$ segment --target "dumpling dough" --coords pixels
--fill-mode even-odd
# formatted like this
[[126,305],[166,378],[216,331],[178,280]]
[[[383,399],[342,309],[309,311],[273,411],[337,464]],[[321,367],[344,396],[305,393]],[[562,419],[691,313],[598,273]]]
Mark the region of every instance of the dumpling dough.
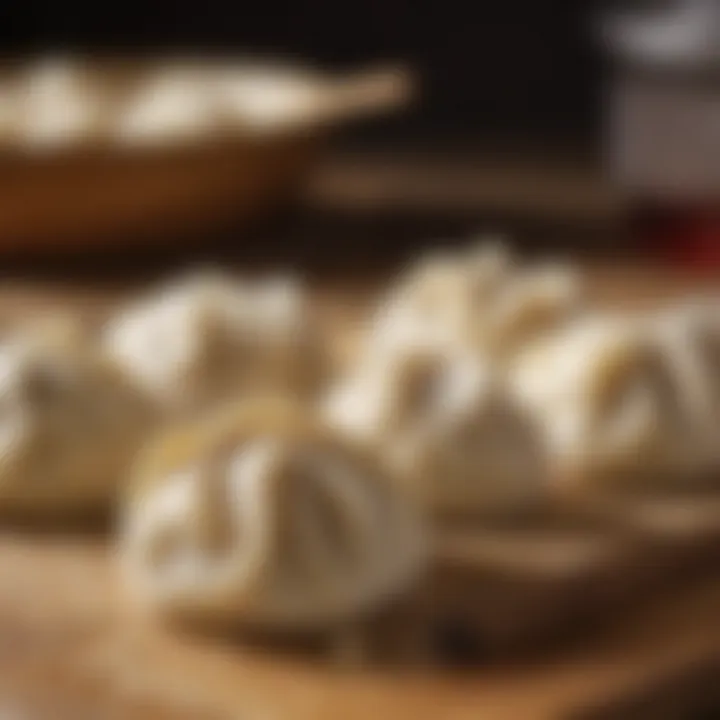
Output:
[[566,322],[582,308],[582,285],[578,272],[562,264],[522,267],[517,265],[504,245],[497,243],[484,243],[472,246],[469,250],[430,255],[414,265],[380,306],[367,344],[371,352],[397,343],[396,339],[409,326],[447,345],[462,345],[486,358],[501,362],[519,351],[524,346]]
[[450,352],[431,343],[408,346],[368,364],[330,393],[324,406],[329,420],[352,435],[380,447],[412,496],[434,514],[470,514],[521,509],[542,497],[546,477],[546,457],[541,435],[528,414],[521,409],[504,386],[469,355]]
[[213,85],[224,122],[235,127],[268,130],[282,128],[309,118],[317,117],[324,108],[324,83],[311,74],[295,69],[266,66],[224,68],[215,74]]
[[131,96],[124,111],[120,114],[115,123],[114,132],[117,140],[128,145],[162,144],[201,140],[213,135],[218,129],[218,109],[209,70],[202,67],[178,67],[160,70],[141,85],[135,95]]
[[578,273],[569,266],[559,264],[528,268],[517,271],[499,288],[492,301],[488,303],[484,311],[480,309],[478,323],[479,343],[500,360],[511,358],[524,348],[578,316],[584,309],[583,287]]
[[97,139],[104,131],[107,112],[107,105],[105,96],[91,79],[88,70],[76,62],[60,58],[49,58],[31,66],[17,88],[16,104],[17,136],[23,146],[33,149],[64,147],[68,144]]
[[148,454],[132,491],[125,518],[122,553],[128,586],[139,606],[168,617],[197,623],[249,625],[274,630],[320,629],[373,610],[409,589],[425,569],[426,553],[421,524],[409,505],[404,503],[380,465],[296,408],[265,401],[238,407],[167,437]]
[[429,254],[411,266],[396,282],[377,310],[368,341],[369,349],[373,352],[397,345],[397,336],[406,332],[421,333],[451,346],[470,341],[475,337],[475,328],[483,310],[490,303],[505,280],[510,269],[510,255],[506,247],[499,243],[484,243],[463,251],[448,251]]
[[104,508],[110,503],[153,419],[149,406],[116,367],[83,343],[80,333],[63,321],[39,325],[6,339],[0,346],[0,512],[65,514]]
[[659,343],[667,354],[675,381],[678,386],[683,407],[697,442],[697,451],[693,454],[696,461],[696,472],[701,476],[717,469],[720,464],[720,331],[720,303],[710,298],[688,300],[677,306],[662,312],[654,320]]
[[268,392],[303,394],[311,389],[323,366],[321,345],[303,288],[294,281],[281,278],[250,283],[213,272],[198,272],[169,285],[123,312],[110,323],[105,335],[105,344],[109,352],[165,410],[172,413],[191,411],[219,402],[228,401],[241,394]]
[[115,125],[115,135],[119,141],[130,145],[159,144],[211,139],[249,129],[256,131],[279,129],[315,116],[323,110],[324,86],[316,77],[299,71],[259,66],[219,66],[212,63],[177,64],[162,68],[142,84],[131,97]]
[[656,484],[679,479],[688,461],[690,444],[689,430],[682,410],[679,392],[666,354],[654,336],[651,323],[645,318],[627,318],[616,316],[592,316],[579,321],[532,347],[519,357],[511,373],[512,381],[519,396],[541,421],[546,433],[553,458],[555,481],[583,487],[615,485],[629,487],[650,482]]

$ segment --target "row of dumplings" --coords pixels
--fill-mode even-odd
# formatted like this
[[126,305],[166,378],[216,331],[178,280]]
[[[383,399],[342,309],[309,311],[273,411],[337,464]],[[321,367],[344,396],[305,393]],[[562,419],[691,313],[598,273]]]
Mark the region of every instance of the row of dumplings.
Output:
[[143,608],[169,616],[218,622],[239,620],[270,627],[312,627],[361,614],[408,588],[422,573],[428,558],[420,515],[397,489],[378,457],[324,422],[314,407],[329,374],[329,356],[304,286],[293,278],[240,279],[217,271],[199,271],[167,283],[118,309],[99,328],[89,328],[64,315],[47,317],[8,333],[0,344],[0,513],[6,520],[29,516],[41,521],[77,517],[119,507],[119,552],[129,595]]
[[323,367],[322,353],[302,286],[290,278],[274,278],[258,282],[242,281],[213,271],[201,271],[165,284],[115,311],[98,329],[64,313],[50,314],[6,332],[0,345],[1,470],[0,507],[11,512],[92,510],[112,502],[113,494],[137,446],[158,430],[234,398],[270,394],[301,399],[316,387]]
[[415,587],[428,569],[436,518],[484,515],[522,508],[569,488],[594,490],[669,482],[681,486],[712,476],[720,459],[717,449],[720,345],[711,301],[686,303],[649,314],[618,315],[596,308],[584,296],[582,278],[572,267],[519,264],[502,246],[485,244],[420,259],[396,280],[369,316],[364,341],[350,366],[337,373],[306,291],[298,282],[284,279],[252,281],[206,272],[170,283],[123,308],[92,338],[72,324],[50,323],[5,339],[0,351],[0,509],[11,511],[67,512],[121,502],[120,554],[129,593],[140,608],[172,618],[215,623],[245,623],[283,629],[327,627],[376,609]]
[[589,492],[673,485],[680,488],[711,481],[719,469],[720,395],[720,323],[713,298],[693,298],[648,312],[617,312],[598,307],[588,299],[580,273],[573,267],[556,264],[519,267],[503,244],[485,245],[458,252],[432,255],[415,264],[384,299],[371,325],[364,353],[353,373],[331,392],[324,405],[330,418],[353,434],[379,446],[411,490],[430,511],[439,515],[477,513],[526,504],[541,496],[578,490]]
[[0,140],[33,150],[107,142],[127,147],[194,141],[243,129],[270,128],[300,119],[317,107],[319,100],[317,81],[271,68],[219,66],[177,63],[145,72],[145,76],[130,82],[121,76],[102,76],[102,70],[76,59],[48,58],[31,64],[19,73],[0,82]]

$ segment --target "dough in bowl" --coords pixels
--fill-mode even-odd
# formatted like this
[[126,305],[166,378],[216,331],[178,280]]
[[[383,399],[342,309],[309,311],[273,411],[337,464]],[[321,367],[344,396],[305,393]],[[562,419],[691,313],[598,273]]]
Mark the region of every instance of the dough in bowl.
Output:
[[140,607],[167,618],[199,624],[247,626],[275,631],[320,630],[376,610],[411,588],[424,570],[427,556],[421,523],[409,504],[405,503],[379,463],[299,409],[277,401],[264,400],[225,409],[211,418],[173,432],[150,449],[141,463],[126,506],[121,553],[129,592]]
[[304,394],[311,391],[323,370],[323,352],[304,289],[292,279],[278,278],[250,282],[210,271],[194,273],[169,284],[123,311],[108,323],[104,341],[108,353],[170,414],[190,412],[239,396],[267,392]]
[[212,74],[207,68],[198,66],[160,68],[142,82],[119,113],[110,128],[115,140],[129,147],[157,146],[194,142],[211,138],[218,132],[218,110],[215,95],[212,90]]
[[85,342],[81,334],[61,320],[32,327],[7,337],[0,345],[0,512],[11,514],[74,514],[108,508],[153,420],[150,405],[114,365]]
[[351,435],[378,446],[403,482],[408,493],[434,514],[478,514],[519,510],[531,505],[543,495],[546,478],[546,456],[541,433],[530,416],[514,400],[506,387],[472,355],[430,344],[407,345],[383,357],[377,357],[332,391],[325,402],[325,411],[330,421]]
[[553,460],[555,481],[581,487],[635,486],[678,481],[682,478],[694,446],[667,351],[658,342],[648,318],[595,315],[578,321],[527,349],[515,362],[511,375],[517,394],[536,415],[545,429]]
[[87,67],[76,61],[59,57],[49,57],[31,64],[23,73],[14,87],[13,104],[14,111],[11,138],[22,147],[31,150],[49,150],[95,142],[103,135],[108,117],[111,113],[106,90],[102,88]]

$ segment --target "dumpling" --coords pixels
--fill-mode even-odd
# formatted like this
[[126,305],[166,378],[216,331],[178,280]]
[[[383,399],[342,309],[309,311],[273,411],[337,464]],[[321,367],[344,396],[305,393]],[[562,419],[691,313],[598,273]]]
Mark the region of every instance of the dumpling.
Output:
[[6,338],[0,345],[0,512],[12,514],[72,514],[108,508],[122,482],[135,454],[154,418],[149,405],[114,365],[81,340],[83,334],[63,321],[39,325]]
[[500,359],[511,357],[533,342],[567,323],[584,311],[583,287],[578,273],[571,267],[559,264],[519,269],[498,290],[492,302],[487,304],[484,312],[480,310],[478,321],[481,346]]
[[683,407],[698,444],[695,458],[699,476],[717,469],[720,464],[720,451],[717,444],[720,439],[720,316],[718,303],[710,299],[689,300],[664,311],[654,318],[658,341],[668,357],[675,381],[678,386]]
[[104,342],[109,353],[168,413],[185,412],[232,399],[234,395],[267,392],[303,394],[311,389],[322,369],[323,355],[316,328],[303,288],[296,282],[281,278],[254,283],[244,282],[215,272],[198,272],[172,283],[121,313],[108,324]]
[[88,70],[77,62],[60,58],[49,58],[31,66],[17,88],[16,112],[18,140],[26,147],[44,149],[64,146],[69,143],[97,139],[103,132],[108,110],[105,97],[91,80]]
[[498,511],[514,511],[535,503],[543,495],[546,478],[546,456],[541,434],[529,415],[515,402],[507,388],[472,356],[429,345],[406,347],[364,367],[332,391],[326,399],[324,409],[330,421],[351,435],[378,446],[403,482],[408,493],[433,514],[479,514]]
[[396,282],[377,310],[368,341],[370,352],[397,344],[397,336],[409,328],[411,332],[420,332],[450,345],[472,341],[476,334],[476,328],[484,310],[492,300],[506,278],[510,268],[510,256],[506,247],[499,243],[482,243],[463,251],[448,251],[429,254],[412,265]]
[[608,315],[587,317],[565,328],[528,349],[517,359],[510,373],[517,394],[540,420],[546,433],[553,460],[555,481],[585,487],[617,485],[623,487],[679,480],[689,459],[691,440],[678,389],[666,354],[654,336],[651,323],[645,318],[626,318]]
[[285,127],[308,118],[318,117],[326,104],[325,83],[319,78],[300,70],[266,66],[238,67],[221,68],[215,75],[213,85],[224,122],[230,126],[265,130]]
[[505,245],[496,243],[481,243],[467,250],[430,255],[413,266],[380,307],[368,343],[370,353],[396,343],[406,327],[412,327],[434,337],[447,345],[463,345],[484,358],[501,363],[532,341],[560,326],[579,313],[583,306],[582,283],[578,273],[571,267],[559,264],[524,267],[515,262]]
[[128,100],[126,108],[120,113],[114,124],[114,133],[117,140],[128,145],[161,144],[202,140],[211,137],[218,129],[218,110],[212,90],[211,77],[206,68],[196,67],[179,67],[160,70],[144,82],[135,94]]
[[321,629],[370,613],[412,588],[424,571],[427,556],[422,524],[377,462],[298,408],[272,401],[261,401],[227,409],[210,419],[169,435],[148,453],[140,467],[127,506],[123,528],[121,555],[129,592],[139,607],[173,620],[215,625],[235,624],[278,631]]

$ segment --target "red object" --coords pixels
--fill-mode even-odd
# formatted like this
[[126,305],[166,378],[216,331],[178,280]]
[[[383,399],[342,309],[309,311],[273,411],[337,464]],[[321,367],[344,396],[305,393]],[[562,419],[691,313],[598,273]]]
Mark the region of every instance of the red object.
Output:
[[720,208],[706,207],[699,203],[665,204],[654,203],[642,206],[633,211],[631,219],[633,236],[639,240],[643,248],[655,257],[659,255],[670,262],[699,269],[720,269]]
[[608,117],[609,158],[612,178],[630,204],[630,219],[634,238],[650,256],[700,270],[720,268],[720,93],[720,4],[715,0],[679,0],[673,3],[655,3],[656,7],[612,16],[604,29],[603,38],[611,52],[613,70]]

